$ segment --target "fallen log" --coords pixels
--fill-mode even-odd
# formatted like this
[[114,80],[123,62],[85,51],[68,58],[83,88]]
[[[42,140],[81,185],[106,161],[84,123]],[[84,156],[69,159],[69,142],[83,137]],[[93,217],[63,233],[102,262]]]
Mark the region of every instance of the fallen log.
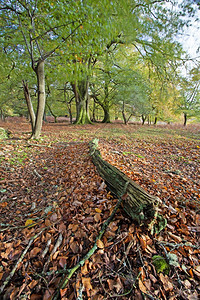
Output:
[[118,199],[121,198],[123,199],[122,204],[124,210],[133,220],[138,222],[139,224],[146,219],[153,218],[155,213],[154,205],[158,203],[159,198],[149,194],[140,186],[132,180],[126,175],[118,169],[110,164],[106,161],[102,159],[100,151],[98,149],[98,139],[95,138],[89,143],[90,147],[90,153],[93,162],[96,167],[99,174],[105,181],[108,188]]

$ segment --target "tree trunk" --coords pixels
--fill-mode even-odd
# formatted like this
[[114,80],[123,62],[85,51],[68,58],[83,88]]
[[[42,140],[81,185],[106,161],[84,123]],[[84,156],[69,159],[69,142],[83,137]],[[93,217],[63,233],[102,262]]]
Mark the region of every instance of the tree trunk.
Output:
[[72,87],[75,95],[76,105],[76,119],[75,124],[90,124],[92,123],[90,119],[89,112],[89,100],[88,93],[89,83],[87,80],[83,80],[77,83],[72,84]]
[[96,122],[97,121],[96,118],[96,105],[95,101],[93,101],[92,114],[92,120],[91,118],[92,122]]
[[3,110],[1,108],[0,113],[0,119],[3,121],[5,121],[5,116]]
[[125,126],[126,124],[127,126],[127,121],[125,113],[125,103],[123,100],[122,109],[122,114]]
[[46,116],[47,118],[46,113],[46,108],[44,111],[43,120],[44,122],[48,122]]
[[55,115],[50,106],[47,101],[46,103],[47,108],[48,106],[49,111],[54,118],[54,123],[57,123],[57,117],[59,116]]
[[102,121],[102,123],[111,123],[110,117],[109,106],[105,105],[107,106],[102,105],[102,106],[104,113],[104,117]]
[[146,118],[146,116],[142,114],[141,118],[142,116],[142,125],[144,125]]
[[27,82],[25,83],[24,79],[22,82],[23,86],[24,94],[28,110],[28,112],[29,116],[32,129],[32,134],[34,131],[35,125],[35,121],[36,119],[35,114],[32,103],[29,91]]
[[37,110],[36,116],[35,127],[32,136],[32,138],[36,138],[36,139],[40,136],[43,122],[43,118],[45,107],[45,99],[46,101],[45,92],[45,84],[44,65],[44,61],[42,60],[40,60],[37,64],[36,68],[34,70],[37,76],[38,97]]
[[158,199],[158,198],[149,194],[141,187],[118,169],[102,159],[99,150],[97,150],[98,144],[98,140],[94,139],[90,144],[90,154],[99,174],[105,181],[107,186],[112,193],[119,198],[122,198],[123,200],[122,206],[126,213],[135,221],[140,223],[144,220],[154,216],[154,204]]
[[187,122],[187,113],[184,112],[184,126],[186,126]]
[[69,115],[70,120],[70,124],[74,123],[73,122],[73,118],[72,113],[71,103],[67,104]]
[[158,117],[156,116],[154,121],[154,125],[158,124],[157,123]]

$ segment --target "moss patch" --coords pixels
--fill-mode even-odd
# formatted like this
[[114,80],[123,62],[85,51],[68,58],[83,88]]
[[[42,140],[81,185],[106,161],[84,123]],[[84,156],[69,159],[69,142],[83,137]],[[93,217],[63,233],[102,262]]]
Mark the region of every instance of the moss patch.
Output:
[[0,140],[3,139],[9,138],[8,137],[8,133],[4,128],[0,128]]

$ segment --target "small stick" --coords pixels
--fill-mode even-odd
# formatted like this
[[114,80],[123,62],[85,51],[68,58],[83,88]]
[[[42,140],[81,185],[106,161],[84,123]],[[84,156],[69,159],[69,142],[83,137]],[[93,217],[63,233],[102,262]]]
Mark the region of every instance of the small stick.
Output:
[[50,238],[47,242],[47,244],[41,256],[43,259],[45,257],[49,249],[51,243],[51,239]]
[[[61,233],[60,233],[57,240],[55,245],[51,253],[50,254],[50,255],[47,262],[45,264],[43,270],[43,272],[46,272],[51,259],[51,258],[56,251],[62,243],[63,238]],[[47,250],[48,252],[48,249]]]
[[34,169],[33,172],[36,176],[40,179],[43,177]]

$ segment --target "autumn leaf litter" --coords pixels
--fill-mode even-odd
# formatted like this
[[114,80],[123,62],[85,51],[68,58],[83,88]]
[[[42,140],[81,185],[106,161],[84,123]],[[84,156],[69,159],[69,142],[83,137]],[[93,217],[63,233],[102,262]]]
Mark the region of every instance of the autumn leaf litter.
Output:
[[[0,211],[1,215],[0,244],[0,287],[5,299],[51,299],[58,291],[61,299],[112,299],[183,299],[198,299],[199,292],[200,266],[199,259],[200,255],[199,244],[200,221],[199,208],[200,193],[199,154],[200,144],[195,135],[197,130],[185,132],[179,129],[173,130],[177,134],[172,136],[170,128],[167,132],[169,136],[163,135],[151,136],[150,126],[147,135],[141,138],[136,133],[141,127],[114,125],[104,127],[100,125],[79,127],[61,126],[45,125],[43,137],[40,141],[29,141],[25,139],[28,124],[18,124],[12,132],[12,139],[0,142],[1,175],[0,188]],[[151,234],[147,224],[140,225],[134,224],[120,208],[101,239],[97,243],[97,251],[74,274],[65,288],[58,290],[61,277],[67,275],[66,269],[72,269],[92,248],[105,220],[109,217],[118,201],[107,190],[105,184],[98,175],[89,155],[88,141],[95,135],[100,137],[99,147],[103,158],[120,169],[149,192],[159,197],[163,201],[159,206],[159,212],[167,221],[167,227],[158,234]],[[112,128],[124,131],[119,137]],[[19,136],[19,127],[21,131],[21,139],[13,139]],[[7,123],[6,128],[10,128],[12,124]]]

